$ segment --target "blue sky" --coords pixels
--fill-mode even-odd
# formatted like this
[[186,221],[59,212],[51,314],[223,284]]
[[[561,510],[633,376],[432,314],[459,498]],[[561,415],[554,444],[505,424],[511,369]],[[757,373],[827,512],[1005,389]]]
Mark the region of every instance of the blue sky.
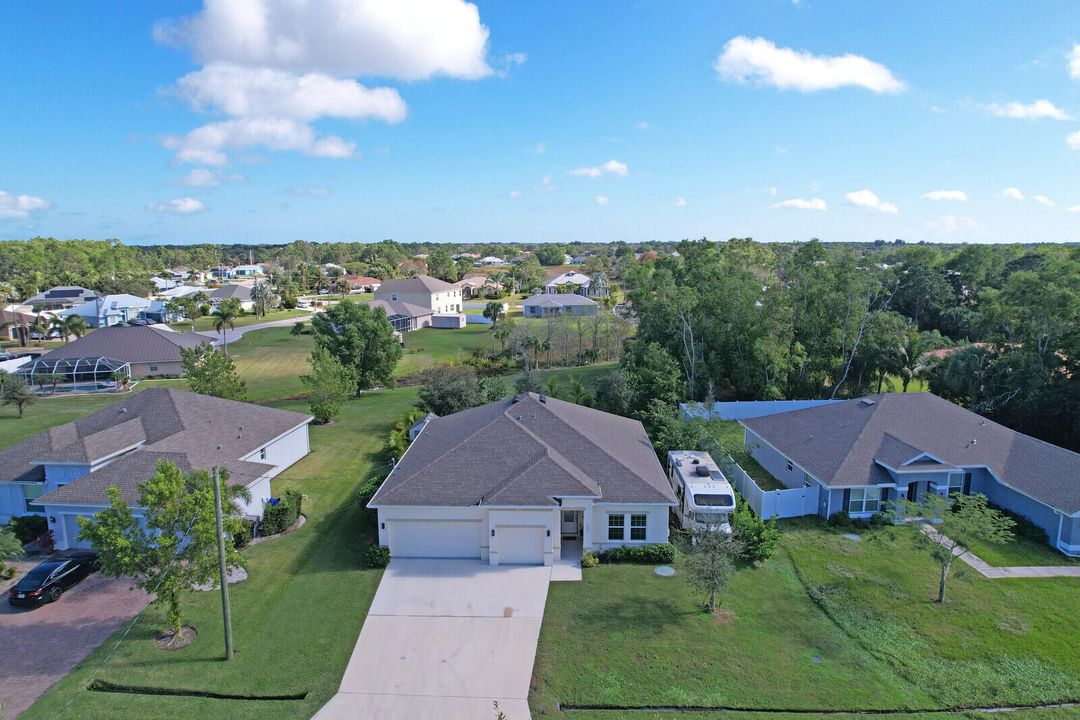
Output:
[[39,3],[19,0],[0,9],[0,239],[34,236],[113,238],[138,243],[340,241],[647,241],[748,236],[767,241],[895,239],[955,242],[1080,242],[1080,2],[908,2],[891,4],[827,0],[747,0],[740,2],[463,2],[459,0],[313,0],[303,16],[292,15],[285,0]]

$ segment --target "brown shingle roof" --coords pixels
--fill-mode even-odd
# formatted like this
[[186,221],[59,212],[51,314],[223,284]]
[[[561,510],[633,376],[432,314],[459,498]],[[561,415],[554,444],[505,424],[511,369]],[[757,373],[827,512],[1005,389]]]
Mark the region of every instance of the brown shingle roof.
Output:
[[104,488],[118,485],[123,497],[130,502],[138,501],[136,484],[150,478],[158,458],[163,457],[174,460],[183,470],[208,469],[215,465],[228,469],[234,484],[246,484],[256,479],[271,466],[240,460],[286,432],[311,419],[303,414],[207,396],[170,388],[155,388],[131,395],[122,401],[72,422],[59,426],[0,451],[0,481],[43,480],[43,469],[32,461],[49,460],[72,462],[96,460],[132,446],[132,439],[142,437],[144,442],[139,449],[124,455],[103,467],[44,496],[41,501],[57,504],[101,504],[105,502]]
[[675,503],[668,481],[640,422],[552,398],[542,402],[537,394],[528,394],[431,420],[407,451],[371,502],[371,506],[416,505],[469,506],[476,505],[553,506],[557,497],[592,497],[608,503]]
[[827,485],[842,487],[868,484],[874,467],[879,462],[895,466],[925,452],[955,467],[988,467],[1002,483],[1068,515],[1080,512],[1080,454],[1056,446],[1019,433],[929,393],[891,393],[741,421],[746,427]]
[[180,348],[191,348],[209,340],[206,336],[190,332],[172,332],[149,326],[114,326],[99,329],[45,354],[40,359],[44,361],[84,357],[106,357],[125,362],[177,362],[181,361]]

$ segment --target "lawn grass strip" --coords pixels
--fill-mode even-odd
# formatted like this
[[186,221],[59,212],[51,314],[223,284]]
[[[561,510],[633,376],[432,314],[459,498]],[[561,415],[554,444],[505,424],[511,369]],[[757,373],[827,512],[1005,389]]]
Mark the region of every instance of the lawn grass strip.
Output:
[[853,710],[831,709],[777,708],[765,708],[730,706],[631,706],[568,704],[559,704],[559,710],[564,713],[587,712],[644,712],[689,713],[721,712],[735,714],[774,715],[851,716],[879,716],[890,715],[919,716],[964,713],[1007,713],[1037,710],[1080,708],[1080,701],[1073,701],[1044,704],[985,706],[961,706],[941,708],[909,709],[875,709]]

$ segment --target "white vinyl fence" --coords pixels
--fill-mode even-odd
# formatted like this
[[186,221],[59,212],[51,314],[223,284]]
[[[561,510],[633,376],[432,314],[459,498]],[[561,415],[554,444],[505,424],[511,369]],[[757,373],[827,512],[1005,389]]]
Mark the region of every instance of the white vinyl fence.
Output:
[[758,516],[765,519],[798,517],[817,513],[818,487],[806,487],[790,489],[765,491],[728,455],[714,452],[714,458],[719,458],[718,462],[721,468],[737,492],[750,506]]

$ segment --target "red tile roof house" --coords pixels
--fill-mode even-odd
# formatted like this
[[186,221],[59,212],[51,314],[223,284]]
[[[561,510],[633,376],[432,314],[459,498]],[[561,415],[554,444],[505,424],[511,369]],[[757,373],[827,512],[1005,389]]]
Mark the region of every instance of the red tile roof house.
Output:
[[1046,531],[1049,544],[1067,555],[1080,556],[1080,455],[1009,429],[930,393],[887,393],[744,420],[746,448],[769,473],[789,488],[817,487],[819,514],[826,517],[846,509],[852,517],[865,518],[885,508],[886,502],[898,499],[917,500],[926,493],[982,493],[995,505],[1023,516]]
[[620,546],[668,542],[669,509],[676,504],[672,489],[641,422],[537,394],[529,393],[428,421],[368,505],[378,512],[379,540],[396,558],[472,558],[491,563],[550,565],[576,551],[597,551]]
[[313,418],[303,414],[207,396],[169,388],[159,388],[136,393],[122,401],[67,424],[60,425],[0,451],[0,523],[14,516],[33,514],[46,516],[58,549],[86,547],[78,538],[77,516],[89,516],[107,506],[106,488],[116,485],[128,503],[138,502],[137,484],[152,477],[159,459],[171,461],[185,472],[217,466],[228,470],[231,483],[248,487],[252,497],[242,510],[248,517],[261,518],[266,500],[272,496],[271,480],[309,453],[308,425]]

